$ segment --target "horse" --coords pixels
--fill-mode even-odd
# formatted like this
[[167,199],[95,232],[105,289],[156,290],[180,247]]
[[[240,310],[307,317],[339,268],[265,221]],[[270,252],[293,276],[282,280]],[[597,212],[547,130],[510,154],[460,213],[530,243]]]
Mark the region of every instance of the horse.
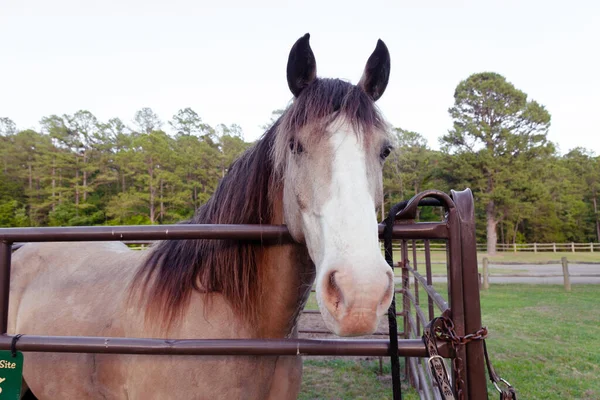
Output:
[[[390,70],[390,54],[385,44],[379,40],[357,85],[338,79],[317,77],[315,59],[307,33],[294,44],[288,56],[287,82],[293,98],[284,113],[260,139],[233,163],[210,199],[186,223],[219,224],[286,224],[293,240],[277,242],[240,240],[173,240],[159,242],[144,251],[131,250],[120,242],[28,243],[13,254],[9,308],[9,332],[13,334],[190,339],[237,338],[297,338],[297,320],[314,283],[319,310],[328,329],[340,337],[372,334],[390,305],[394,290],[393,273],[380,252],[376,211],[382,197],[382,167],[391,147],[390,128],[375,104],[387,87]],[[294,399],[299,394],[302,372],[301,356],[178,356],[46,353],[33,352],[24,354],[24,384],[39,399]]]

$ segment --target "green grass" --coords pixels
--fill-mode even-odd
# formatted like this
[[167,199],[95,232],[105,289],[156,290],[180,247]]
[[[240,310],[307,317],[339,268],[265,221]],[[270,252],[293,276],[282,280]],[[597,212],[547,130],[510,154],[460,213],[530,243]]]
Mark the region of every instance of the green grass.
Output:
[[307,359],[304,363],[302,389],[299,400],[320,399],[389,399],[391,394],[391,385],[389,361],[383,360],[383,375],[379,371],[379,364],[378,360],[358,361],[351,361],[340,359],[325,361],[318,361]]
[[[489,328],[488,348],[497,372],[516,387],[521,399],[600,399],[600,340],[600,288],[595,285],[573,285],[573,291],[567,294],[562,286],[542,285],[512,285],[493,285],[489,291],[482,292],[483,323]],[[305,374],[300,399],[382,399],[391,397],[391,385],[389,380],[378,376],[379,365],[377,361],[352,361],[348,360],[316,361],[305,358]],[[418,398],[411,390],[404,398],[409,399]],[[498,398],[495,390],[490,386],[490,398]],[[389,374],[388,363],[384,361],[384,375]]]
[[521,398],[534,399],[600,399],[600,382],[597,378],[600,372],[600,289],[595,285],[574,285],[572,292],[568,293],[560,286],[524,285],[494,285],[490,290],[482,293],[483,320],[491,332],[488,344],[498,372],[520,390]]

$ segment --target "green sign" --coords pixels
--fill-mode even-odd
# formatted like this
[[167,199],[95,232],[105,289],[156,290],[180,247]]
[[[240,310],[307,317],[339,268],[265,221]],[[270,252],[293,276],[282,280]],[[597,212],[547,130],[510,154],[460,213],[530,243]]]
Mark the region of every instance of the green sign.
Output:
[[10,351],[0,351],[0,400],[20,400],[20,395],[22,383],[23,355],[21,352],[17,352],[15,357],[13,357]]

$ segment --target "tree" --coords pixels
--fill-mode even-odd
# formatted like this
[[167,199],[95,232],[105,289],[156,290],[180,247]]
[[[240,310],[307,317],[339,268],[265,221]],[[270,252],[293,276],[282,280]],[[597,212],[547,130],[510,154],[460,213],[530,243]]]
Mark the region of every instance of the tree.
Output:
[[2,160],[3,171],[7,174],[9,161],[11,157],[10,151],[11,143],[13,137],[16,133],[16,125],[11,119],[4,117],[0,117],[0,157]]
[[[427,140],[421,134],[399,128],[393,128],[393,148],[384,165],[383,177],[384,191],[384,198],[387,197],[390,204],[394,204],[399,201],[408,199],[423,190],[434,177],[436,168],[436,152],[428,148]],[[384,208],[382,204],[382,218],[385,218]]]
[[214,140],[214,130],[209,125],[204,123],[200,117],[195,111],[188,107],[189,108],[181,109],[173,116],[171,121],[169,121],[169,125],[176,131],[177,135],[183,135],[187,136],[192,135],[196,135],[201,137],[206,140]]
[[[600,220],[598,210],[599,208],[598,199],[600,192],[600,157],[594,157],[594,154],[583,148],[575,148],[568,152],[563,158],[565,164],[569,171],[571,183],[576,185],[576,200],[579,205],[579,213],[575,215],[579,218],[575,222],[581,235],[577,241],[600,240]],[[584,222],[591,221],[589,225]],[[589,227],[588,232],[586,232],[586,227]]]
[[17,133],[16,125],[10,118],[4,117],[0,117],[0,136],[11,136]]
[[162,125],[162,122],[158,116],[151,108],[146,107],[139,110],[135,113],[134,120],[139,129],[139,132],[148,134],[155,130],[159,130]]
[[512,179],[521,168],[527,168],[527,163],[554,152],[552,144],[547,141],[547,133],[550,123],[550,115],[543,105],[528,99],[525,93],[517,89],[501,75],[489,71],[472,75],[458,84],[454,96],[454,106],[448,110],[454,120],[453,129],[440,139],[444,152],[453,153],[456,160],[456,174],[467,173],[485,209],[487,245],[489,254],[495,254],[497,239],[497,228],[503,203],[512,198],[511,190],[506,190]]

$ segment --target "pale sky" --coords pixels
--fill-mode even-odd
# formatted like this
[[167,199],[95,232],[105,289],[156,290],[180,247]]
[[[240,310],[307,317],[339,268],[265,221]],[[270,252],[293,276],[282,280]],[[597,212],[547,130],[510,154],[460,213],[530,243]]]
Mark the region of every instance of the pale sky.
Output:
[[448,112],[456,85],[474,72],[493,71],[501,74],[525,93],[547,107],[553,118],[548,137],[564,152],[579,145],[600,153],[600,1],[578,1],[360,1],[231,1],[151,0],[0,0],[0,117],[12,118],[19,128],[38,128],[40,118],[52,114],[69,114],[87,108],[102,121],[117,116],[130,126],[136,109],[151,107],[166,123],[179,108],[192,107],[209,125],[238,123],[243,129],[247,141],[258,138],[273,109],[284,108],[292,98],[287,86],[285,71],[289,51],[295,40],[309,31],[319,76],[344,78],[356,83],[379,37],[388,45],[392,60],[392,72],[387,91],[378,103],[385,116],[395,126],[423,133],[432,148],[438,148],[438,138],[452,128]]

